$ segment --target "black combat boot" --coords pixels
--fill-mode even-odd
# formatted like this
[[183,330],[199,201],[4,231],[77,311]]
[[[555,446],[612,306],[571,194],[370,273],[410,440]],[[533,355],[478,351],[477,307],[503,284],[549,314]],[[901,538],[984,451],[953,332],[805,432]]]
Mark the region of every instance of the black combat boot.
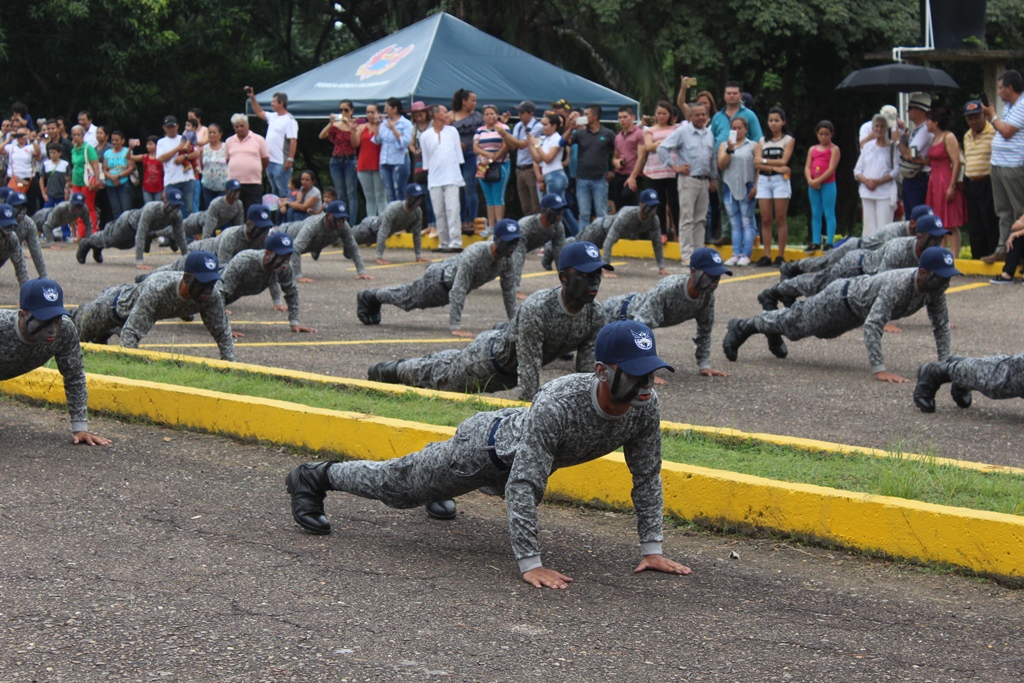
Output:
[[357,317],[364,325],[376,325],[381,323],[381,304],[376,295],[376,290],[362,290],[357,293]]
[[286,478],[286,489],[291,496],[293,519],[310,534],[325,535],[331,533],[331,526],[325,515],[323,503],[328,490],[335,490],[331,484],[327,473],[330,466],[339,461],[333,461],[306,463],[293,468]]
[[79,243],[77,248],[76,255],[76,260],[81,264],[85,264],[87,255],[89,250],[88,243],[84,238]]
[[775,292],[774,288],[768,288],[759,293],[757,297],[758,303],[762,305],[763,310],[768,311],[777,310],[779,301],[779,299]]
[[756,330],[752,319],[745,320],[738,318],[734,318],[728,322],[727,334],[723,340],[723,351],[728,360],[732,361],[736,361],[738,356],[738,349]]
[[92,255],[95,262],[101,264],[103,263],[102,249],[98,248],[92,248]]
[[456,518],[457,512],[455,501],[452,499],[447,499],[428,503],[425,507],[428,516],[433,519],[440,520],[452,520]]
[[398,366],[404,359],[398,360],[375,363],[368,368],[368,379],[371,381],[400,384],[398,373]]
[[921,411],[927,413],[934,413],[936,408],[934,397],[941,384],[952,382],[949,373],[949,362],[943,363],[926,363],[920,366],[918,373],[918,381],[913,393],[914,402]]
[[776,333],[766,334],[769,351],[777,358],[784,359],[788,356],[788,348],[783,339],[782,335]]
[[780,267],[780,281],[783,281],[795,277],[801,273],[799,263],[798,261],[786,261]]
[[[959,386],[952,382],[950,392],[956,405],[962,409],[966,409],[971,407],[973,399],[972,392],[968,389]],[[947,360],[951,371],[953,363],[964,360],[964,356],[952,356]]]

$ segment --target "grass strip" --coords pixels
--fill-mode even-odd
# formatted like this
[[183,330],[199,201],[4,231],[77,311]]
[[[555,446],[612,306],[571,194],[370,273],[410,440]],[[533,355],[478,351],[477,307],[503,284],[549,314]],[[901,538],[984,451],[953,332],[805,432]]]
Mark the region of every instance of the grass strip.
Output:
[[[790,482],[815,485],[966,508],[1024,515],[1024,476],[1001,472],[982,472],[920,459],[901,458],[898,452],[887,458],[822,451],[813,452],[757,441],[686,432],[667,432],[663,439],[663,456],[666,460]],[[493,406],[477,401],[449,401],[445,399],[351,388],[235,370],[221,370],[185,362],[159,361],[119,354],[84,352],[86,372],[278,400],[316,407],[455,427],[475,412],[493,410]]]

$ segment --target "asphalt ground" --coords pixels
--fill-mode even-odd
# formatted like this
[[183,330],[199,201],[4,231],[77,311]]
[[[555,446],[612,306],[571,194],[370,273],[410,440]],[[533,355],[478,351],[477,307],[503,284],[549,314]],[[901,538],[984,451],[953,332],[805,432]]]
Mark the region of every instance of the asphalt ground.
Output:
[[[1024,404],[1016,400],[993,401],[975,393],[973,408],[958,410],[945,390],[939,393],[937,413],[925,416],[912,405],[913,384],[889,384],[876,381],[870,371],[861,332],[855,331],[834,340],[808,339],[789,343],[789,358],[780,361],[770,354],[760,336],[743,345],[738,362],[728,363],[720,348],[729,318],[757,315],[756,294],[777,280],[776,268],[734,268],[734,277],[724,277],[717,294],[712,365],[731,374],[729,378],[708,378],[697,375],[693,342],[694,322],[655,331],[659,354],[678,369],[658,391],[666,420],[815,439],[1024,467],[1020,436]],[[407,312],[385,305],[381,326],[363,326],[355,316],[355,294],[360,288],[403,283],[417,278],[425,266],[414,263],[412,250],[387,250],[392,266],[376,267],[372,248],[362,248],[363,259],[376,279],[372,282],[356,281],[353,265],[337,251],[324,252],[318,261],[304,255],[303,271],[316,282],[299,285],[303,322],[316,328],[316,334],[295,334],[288,328],[286,315],[272,310],[269,294],[243,299],[231,306],[233,329],[247,335],[235,343],[238,361],[365,379],[367,367],[375,361],[419,356],[465,343],[449,335],[447,307]],[[955,277],[948,300],[955,353],[973,356],[1020,352],[1022,326],[1018,313],[1023,292],[1021,286],[990,286],[986,277]],[[93,300],[105,286],[132,281],[136,273],[132,251],[106,250],[104,265],[75,263],[73,248],[45,252],[50,274],[62,284],[68,304]],[[934,339],[924,310],[900,322],[902,334],[884,334],[883,347],[888,369],[913,381],[919,364],[936,359]],[[201,323],[160,323],[143,342],[143,347],[216,357],[218,351]],[[463,315],[463,329],[481,331],[506,318],[497,280],[470,294]],[[650,289],[659,279],[653,260],[617,259],[619,279],[604,279],[599,297]],[[541,269],[539,256],[529,255],[521,288],[526,294],[557,285],[556,274]],[[0,304],[17,305],[18,291],[10,264],[0,271]],[[574,371],[573,362],[557,361],[543,369],[543,381]],[[171,250],[154,248],[146,262],[158,265],[174,260]],[[669,261],[670,272],[682,272],[679,264]],[[496,394],[516,399],[516,390]]]
[[330,493],[326,506],[335,530],[331,537],[310,537],[293,524],[282,477],[306,456],[213,436],[93,417],[91,427],[114,441],[107,448],[70,446],[66,411],[31,407],[2,398],[0,419],[0,681],[27,681],[482,681],[838,681],[1018,681],[1024,666],[1024,594],[982,580],[781,541],[709,534],[689,528],[666,530],[666,554],[694,569],[690,577],[630,573],[639,560],[633,516],[550,504],[540,509],[546,563],[576,579],[567,591],[536,590],[520,580],[510,552],[504,504],[479,493],[462,498],[455,522],[431,522],[421,510],[398,511],[357,497]]

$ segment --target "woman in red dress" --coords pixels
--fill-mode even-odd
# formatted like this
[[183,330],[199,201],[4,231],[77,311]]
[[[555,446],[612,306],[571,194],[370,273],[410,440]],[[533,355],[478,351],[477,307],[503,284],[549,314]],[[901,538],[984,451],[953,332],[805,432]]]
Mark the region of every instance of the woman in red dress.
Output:
[[944,227],[952,232],[946,244],[955,257],[959,257],[961,245],[960,227],[966,223],[966,205],[964,192],[959,182],[961,167],[960,146],[954,134],[950,132],[952,117],[946,109],[936,108],[928,113],[927,128],[934,137],[933,144],[928,153],[928,158],[931,169],[928,185],[926,202],[943,222]]

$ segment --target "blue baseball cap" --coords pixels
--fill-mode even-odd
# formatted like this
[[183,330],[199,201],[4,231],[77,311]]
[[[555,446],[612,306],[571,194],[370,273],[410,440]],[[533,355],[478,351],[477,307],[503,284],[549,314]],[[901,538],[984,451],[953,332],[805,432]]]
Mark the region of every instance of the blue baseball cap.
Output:
[[964,105],[963,112],[963,116],[969,116],[973,114],[983,114],[982,103],[980,100],[971,100]]
[[294,253],[293,241],[287,233],[283,232],[272,232],[266,240],[264,247],[267,250],[273,251],[275,254],[282,255]]
[[722,259],[718,251],[712,248],[702,247],[695,250],[691,255],[689,263],[691,268],[700,270],[712,276],[719,276],[723,274],[733,275],[732,271],[723,265]]
[[164,196],[167,202],[175,206],[181,207],[183,203],[181,191],[176,188],[169,188],[164,191]]
[[85,206],[85,198],[83,193],[79,192],[75,192],[70,195],[70,200],[71,204],[79,206]]
[[7,199],[14,190],[6,186],[0,186],[0,203],[7,203]]
[[937,216],[930,214],[917,219],[915,232],[920,233],[926,233],[933,236],[944,236],[952,233],[944,228],[942,220]]
[[518,222],[512,219],[503,219],[494,224],[493,230],[494,238],[506,241],[512,241],[520,239],[522,235],[520,229]]
[[272,226],[273,222],[270,217],[270,208],[264,204],[254,204],[249,207],[246,213],[246,221],[252,221],[258,228],[268,228]]
[[544,196],[541,201],[541,207],[545,209],[562,210],[566,208],[567,204],[561,196],[552,193]]
[[37,320],[49,320],[62,315],[71,315],[63,306],[63,291],[59,284],[52,280],[43,278],[28,280],[20,289],[20,308],[31,313]]
[[956,275],[963,274],[955,268],[955,261],[952,252],[945,248],[936,246],[927,249],[922,253],[919,264],[921,268],[932,272],[944,278],[950,278]]
[[405,196],[411,196],[416,197],[423,196],[426,192],[424,188],[421,184],[417,183],[408,183],[405,188]]
[[325,208],[326,212],[336,218],[348,219],[348,217],[346,204],[339,200],[335,200],[328,203]]
[[0,205],[0,227],[9,227],[17,224],[17,220],[15,216],[15,212],[13,208],[10,204],[4,203]]
[[654,206],[659,205],[661,201],[657,193],[654,189],[646,189],[639,194],[639,202],[649,206]]
[[641,376],[651,373],[661,368],[667,368],[674,373],[674,368],[658,357],[653,333],[647,325],[633,320],[619,320],[604,326],[597,335],[595,346],[595,360],[608,365],[614,364],[630,375]]
[[916,221],[927,215],[933,215],[933,210],[930,206],[923,204],[915,207],[912,211],[910,216],[910,220]]
[[241,187],[241,183],[236,179],[231,179],[227,181],[226,180],[225,189],[226,192],[239,191]]
[[184,265],[184,272],[193,274],[195,278],[201,282],[206,283],[221,279],[219,272],[219,261],[217,256],[213,253],[208,251],[201,250],[190,253],[186,258]]
[[557,269],[562,270],[570,267],[585,273],[590,273],[600,269],[615,270],[612,266],[602,260],[599,248],[593,243],[586,241],[576,241],[565,246],[560,253]]
[[27,198],[25,194],[17,191],[12,191],[9,195],[6,202],[12,206],[18,206],[22,205],[27,204]]

